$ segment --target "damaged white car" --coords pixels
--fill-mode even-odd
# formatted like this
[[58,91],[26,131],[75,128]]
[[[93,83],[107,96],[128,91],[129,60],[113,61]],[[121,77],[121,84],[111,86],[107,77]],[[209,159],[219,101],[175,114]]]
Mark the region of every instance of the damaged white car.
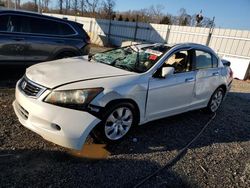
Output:
[[205,108],[211,112],[216,112],[224,97],[230,88],[232,80],[232,72],[229,66],[225,66],[212,49],[202,45],[186,43],[172,46],[163,44],[142,44],[129,46],[100,53],[87,57],[68,58],[51,62],[41,63],[28,68],[23,78],[19,80],[16,86],[16,99],[13,103],[15,112],[21,124],[40,135],[45,139],[62,146],[74,149],[81,149],[88,135],[92,132],[105,141],[114,142],[123,138],[133,126],[143,124],[150,121],[196,109]]

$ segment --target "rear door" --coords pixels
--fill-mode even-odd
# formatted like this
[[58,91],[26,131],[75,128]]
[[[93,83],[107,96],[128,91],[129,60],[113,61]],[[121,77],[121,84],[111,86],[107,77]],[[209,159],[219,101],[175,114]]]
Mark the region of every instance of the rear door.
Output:
[[26,22],[29,23],[30,27],[30,31],[31,35],[28,39],[27,44],[28,42],[28,50],[26,56],[26,60],[29,61],[45,61],[50,60],[55,57],[56,53],[59,53],[63,51],[71,50],[72,48],[69,44],[74,43],[75,38],[71,38],[67,36],[75,35],[76,33],[74,29],[68,24],[63,22],[53,20],[45,18],[35,17],[29,17],[25,18]]
[[29,33],[29,36],[27,40],[28,49],[27,50],[25,56],[26,61],[31,62],[39,62],[49,60],[55,50],[59,47],[64,45],[64,41],[63,38],[59,37],[59,31],[57,23],[50,20],[31,16],[23,16],[22,19],[24,23],[24,25],[28,25],[29,27],[27,33]]
[[195,50],[195,68],[197,72],[196,76],[195,97],[193,102],[198,104],[199,103],[204,103],[206,104],[210,98],[212,94],[219,85],[220,83],[220,70],[218,67],[218,59],[212,54],[206,51],[202,50]]

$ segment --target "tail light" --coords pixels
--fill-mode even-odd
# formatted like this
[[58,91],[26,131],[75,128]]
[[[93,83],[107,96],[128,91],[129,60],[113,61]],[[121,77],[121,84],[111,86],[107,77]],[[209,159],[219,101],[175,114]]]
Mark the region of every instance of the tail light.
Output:
[[87,34],[86,39],[86,43],[90,44],[91,42],[91,40],[89,36]]
[[233,72],[231,68],[229,66],[229,74],[230,78],[233,78]]

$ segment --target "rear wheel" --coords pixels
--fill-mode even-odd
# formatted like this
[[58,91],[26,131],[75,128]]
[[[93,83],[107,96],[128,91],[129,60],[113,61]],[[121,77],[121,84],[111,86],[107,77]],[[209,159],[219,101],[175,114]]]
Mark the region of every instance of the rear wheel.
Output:
[[225,92],[224,91],[222,88],[218,88],[213,94],[210,100],[206,109],[209,113],[213,113],[217,111],[221,104],[222,103]]
[[132,104],[128,103],[120,103],[111,106],[105,109],[105,113],[102,121],[93,131],[94,136],[95,140],[107,143],[113,142],[111,143],[117,142],[123,139],[128,133],[129,132],[136,121],[136,113],[135,108]]

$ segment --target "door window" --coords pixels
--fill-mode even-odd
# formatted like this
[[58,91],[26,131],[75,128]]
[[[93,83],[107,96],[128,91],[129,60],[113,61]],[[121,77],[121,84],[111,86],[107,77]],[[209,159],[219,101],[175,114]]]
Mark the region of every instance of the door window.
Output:
[[67,24],[62,23],[58,23],[58,25],[62,34],[65,35],[70,35],[75,34],[75,31]]
[[1,19],[0,24],[0,31],[7,31],[8,26],[9,16],[7,15],[4,15],[0,16],[0,21]]
[[24,24],[22,22],[22,17],[11,15],[10,17],[9,15],[9,20],[7,26],[7,31],[10,32],[24,32],[22,31],[22,27]]
[[30,22],[31,30],[32,33],[42,34],[51,35],[68,35],[75,34],[74,30],[67,24],[62,23],[50,20],[37,18],[30,18]]
[[54,35],[58,35],[59,31],[59,29],[56,22],[55,24],[53,21],[37,18],[29,18],[29,20],[31,28],[31,33],[40,34]]
[[186,72],[191,70],[191,63],[190,59],[189,51],[183,50],[175,53],[166,60],[163,66],[164,67],[170,66],[175,68],[175,73],[179,73]]
[[6,19],[7,21],[3,20],[6,22],[7,28],[6,27],[4,22],[2,22],[2,17],[1,20],[0,25],[0,30],[2,29],[1,28],[6,29],[10,32],[15,32],[30,33],[37,34],[56,35],[66,35],[75,34],[75,31],[67,24],[54,21],[46,19],[32,17],[26,16],[19,16],[13,15],[10,20]]
[[216,57],[213,55],[212,54],[213,58],[213,68],[218,67],[218,61],[217,57]]
[[195,51],[196,57],[195,56],[196,60],[196,69],[202,69],[211,68],[213,67],[213,63],[212,56],[210,53],[204,51],[198,50]]

